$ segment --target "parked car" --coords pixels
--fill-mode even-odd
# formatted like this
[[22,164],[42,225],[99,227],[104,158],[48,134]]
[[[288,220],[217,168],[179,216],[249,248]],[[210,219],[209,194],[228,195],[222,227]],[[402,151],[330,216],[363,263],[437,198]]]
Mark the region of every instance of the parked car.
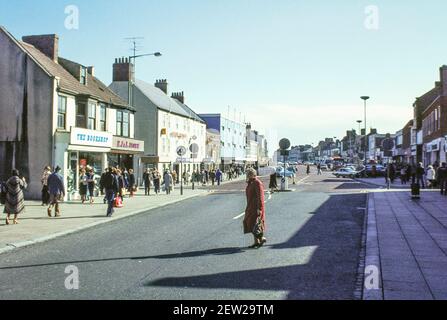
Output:
[[376,175],[379,176],[384,176],[386,172],[386,167],[382,165],[378,164],[367,164],[365,168],[365,172],[366,176],[372,176],[373,174],[373,167],[375,166]]
[[[290,178],[295,177],[295,172],[293,168],[294,167],[288,167],[285,171],[285,176]],[[284,177],[284,168],[282,167],[277,167],[276,173],[277,177]]]
[[359,176],[359,172],[355,170],[353,170],[349,168],[341,168],[334,172],[333,171],[333,175],[334,175],[338,178],[342,177],[343,178],[354,178]]

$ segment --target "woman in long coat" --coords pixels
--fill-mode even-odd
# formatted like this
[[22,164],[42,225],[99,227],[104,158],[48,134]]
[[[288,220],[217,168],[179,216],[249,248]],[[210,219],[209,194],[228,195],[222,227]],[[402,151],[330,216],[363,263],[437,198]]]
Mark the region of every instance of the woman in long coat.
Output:
[[250,168],[246,171],[247,179],[247,185],[246,189],[247,205],[245,213],[245,217],[243,223],[245,235],[246,234],[252,233],[254,237],[254,244],[249,248],[259,248],[267,241],[264,235],[266,229],[265,224],[265,214],[264,191],[263,183],[256,177],[256,170]]
[[27,184],[24,178],[19,178],[19,172],[16,170],[12,170],[12,177],[7,180],[6,185],[6,201],[4,211],[7,214],[6,223],[8,226],[10,223],[10,215],[14,213],[14,219],[13,223],[18,225],[18,215],[22,213],[25,210],[23,189],[27,188]]

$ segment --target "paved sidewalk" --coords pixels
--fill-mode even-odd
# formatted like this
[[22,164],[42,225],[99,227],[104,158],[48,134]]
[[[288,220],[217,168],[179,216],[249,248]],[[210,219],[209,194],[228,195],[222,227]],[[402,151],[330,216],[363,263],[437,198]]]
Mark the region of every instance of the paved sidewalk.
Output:
[[[33,244],[50,240],[65,235],[76,232],[115,220],[124,218],[158,208],[194,197],[208,194],[219,188],[216,186],[195,184],[195,190],[193,190],[190,182],[188,186],[184,186],[184,195],[180,197],[180,184],[176,185],[171,195],[167,195],[163,192],[156,196],[151,188],[151,196],[144,196],[144,190],[140,189],[134,198],[125,197],[124,202],[124,208],[116,209],[112,218],[107,218],[106,215],[107,204],[104,204],[102,196],[97,197],[94,204],[82,204],[78,201],[66,202],[61,204],[61,212],[62,216],[59,218],[50,218],[47,216],[46,207],[41,206],[40,201],[25,201],[26,209],[25,213],[19,216],[19,225],[5,225],[5,214],[3,214],[3,206],[0,206],[0,254],[7,251]],[[230,181],[226,180],[220,184],[223,185],[240,181],[245,180],[245,175]]]
[[[411,201],[409,191],[383,191],[369,193],[368,218],[365,267],[376,266],[380,270],[380,290],[369,290],[364,287],[363,299],[408,300],[406,299],[417,300],[447,299],[447,197],[441,195],[437,192],[422,192],[421,200]],[[370,275],[370,269],[364,273]]]
[[46,207],[41,206],[40,202],[36,201],[26,201],[26,211],[19,218],[19,225],[5,225],[5,214],[3,214],[3,206],[0,207],[1,212],[0,229],[0,253],[11,250],[15,248],[49,240],[57,237],[75,232],[105,223],[137,214],[194,197],[207,194],[208,190],[200,188],[193,190],[189,188],[184,190],[184,195],[180,197],[180,188],[178,187],[169,195],[162,193],[158,195],[153,194],[146,196],[140,191],[132,198],[125,197],[123,208],[116,209],[112,218],[107,218],[106,215],[107,204],[103,204],[103,196],[97,197],[94,204],[81,204],[80,201],[66,202],[61,204],[61,218],[50,218],[47,216]]

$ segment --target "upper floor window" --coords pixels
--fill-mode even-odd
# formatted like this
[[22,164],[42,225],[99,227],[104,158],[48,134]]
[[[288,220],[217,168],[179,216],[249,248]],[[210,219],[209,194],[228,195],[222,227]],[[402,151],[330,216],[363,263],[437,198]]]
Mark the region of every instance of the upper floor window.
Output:
[[86,85],[87,81],[87,68],[83,67],[81,67],[80,74],[80,83],[84,85]]
[[105,104],[101,104],[100,107],[100,117],[99,122],[100,120],[100,125],[99,130],[103,131],[107,131],[106,128],[107,124],[106,123],[106,106]]
[[86,104],[84,103],[78,103],[76,107],[76,127],[82,128],[86,128]]
[[126,111],[117,111],[117,136],[129,137],[129,113]]
[[67,98],[63,96],[58,96],[58,112],[57,127],[60,129],[66,129],[66,116],[67,102]]
[[96,104],[94,103],[89,103],[88,106],[88,115],[87,128],[91,130],[96,130]]

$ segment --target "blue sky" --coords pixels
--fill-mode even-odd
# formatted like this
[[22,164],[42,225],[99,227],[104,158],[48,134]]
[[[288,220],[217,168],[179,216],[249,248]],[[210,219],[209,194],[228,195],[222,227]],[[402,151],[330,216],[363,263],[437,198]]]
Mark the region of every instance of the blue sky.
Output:
[[[303,1],[295,0],[166,0],[162,1],[142,0],[69,0],[1,0],[0,23],[18,38],[32,34],[57,33],[60,37],[60,55],[87,65],[95,65],[97,77],[107,84],[111,82],[113,58],[129,55],[130,43],[123,38],[134,36],[142,36],[140,53],[162,51],[162,58],[147,57],[137,61],[137,77],[150,83],[159,78],[168,78],[170,91],[185,91],[186,101],[197,113],[221,112],[225,114],[231,105],[231,115],[241,113],[257,127],[273,138],[289,137],[294,145],[316,142],[325,137],[341,137],[347,129],[357,128],[356,120],[363,118],[362,102],[359,97],[366,94],[372,97],[368,106],[368,127],[375,127],[382,132],[396,132],[413,116],[411,106],[415,98],[430,89],[439,78],[439,67],[447,62],[446,24],[443,12],[447,12],[447,1],[428,0],[423,2],[396,0],[375,1],[349,0],[330,1],[324,0]],[[63,24],[66,18],[65,9],[67,5],[77,5],[80,14],[79,30],[67,30]],[[374,4],[379,10],[379,30],[368,30],[364,24],[367,15],[364,8]]]

